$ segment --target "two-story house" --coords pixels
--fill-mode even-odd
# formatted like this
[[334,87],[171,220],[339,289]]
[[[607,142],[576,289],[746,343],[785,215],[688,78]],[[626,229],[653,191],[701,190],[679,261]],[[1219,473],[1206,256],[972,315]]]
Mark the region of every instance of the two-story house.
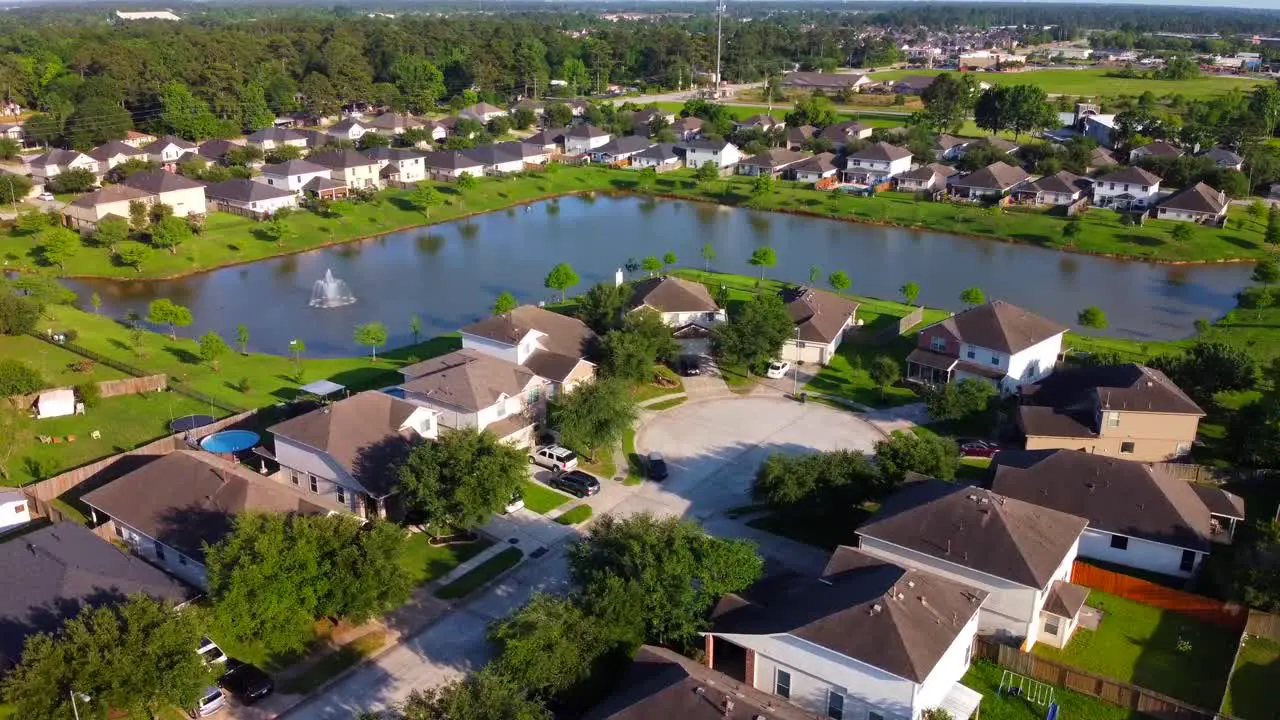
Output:
[[646,278],[632,284],[632,294],[628,306],[628,313],[649,310],[658,313],[665,324],[673,328],[673,334],[683,353],[694,355],[707,354],[710,350],[709,329],[716,324],[727,321],[726,310],[719,307],[703,284],[672,276]]
[[954,717],[970,717],[978,702],[978,695],[959,683],[969,666],[971,650],[987,593],[979,588],[896,564],[850,547],[838,547],[819,578],[782,577],[759,583],[745,593],[725,596],[713,609],[711,631],[704,633],[707,664],[722,673],[822,717],[879,720],[918,720],[926,710],[942,707],[968,706]]
[[976,488],[913,475],[857,531],[861,551],[987,592],[978,622],[978,633],[1030,649],[1037,642],[1063,648],[1074,632],[1087,591],[1070,583],[1072,569],[1087,522],[1082,518]]
[[438,434],[438,412],[379,391],[365,391],[267,428],[274,438],[274,457],[281,467],[274,479],[315,496],[317,502],[343,509],[359,517],[385,516],[387,499],[396,492],[396,476],[387,463],[408,444],[421,439],[434,439]]
[[331,181],[331,171],[328,167],[304,160],[289,160],[281,163],[266,165],[261,168],[260,174],[253,177],[253,181],[263,183],[273,187],[285,189],[300,195],[315,181]]
[[308,145],[308,140],[305,135],[285,128],[273,128],[260,130],[251,134],[246,137],[246,144],[259,149],[265,153],[274,151],[283,147],[295,147],[305,151]]
[[965,310],[927,327],[917,333],[917,346],[907,357],[907,380],[928,384],[938,384],[969,378],[981,379],[992,383],[1003,393],[1014,393],[1020,386],[1040,380],[1052,373],[1062,349],[1062,338],[1068,328],[1003,301],[997,300]]
[[368,189],[380,189],[383,184],[379,173],[380,163],[355,150],[340,150],[336,151],[315,153],[307,157],[309,162],[329,168],[332,180],[346,186],[349,190]]
[[178,164],[188,154],[194,155],[198,149],[196,144],[173,135],[166,135],[142,147],[149,160],[157,164],[166,171],[175,172]]
[[780,357],[791,362],[828,364],[835,355],[843,340],[847,330],[856,324],[857,302],[833,293],[805,286],[795,286],[782,289],[779,293],[795,326],[794,335],[785,340]]
[[701,168],[709,161],[722,170],[734,167],[742,158],[741,152],[737,146],[725,140],[700,139],[685,142],[686,154],[685,161],[686,167],[694,169]]
[[95,172],[98,175],[104,175],[111,169],[133,158],[146,158],[146,153],[134,147],[117,140],[113,140],[89,151],[88,155],[99,164]]
[[909,170],[912,162],[912,154],[909,150],[884,142],[877,142],[869,145],[847,156],[843,175],[846,182],[862,185],[876,186]]
[[670,129],[677,139],[681,141],[691,141],[701,136],[704,123],[702,119],[690,116],[676,119],[671,125]]
[[1127,167],[1098,177],[1093,186],[1093,197],[1092,204],[1097,207],[1110,208],[1120,211],[1145,209],[1154,203],[1159,194],[1161,178],[1139,167]]
[[467,174],[473,177],[483,176],[485,172],[485,165],[483,161],[460,151],[440,151],[426,153],[423,160],[425,170],[429,178],[439,181],[456,181],[462,174]]
[[206,452],[179,450],[151,460],[146,464],[86,494],[83,499],[96,523],[109,521],[111,533],[140,556],[196,587],[207,588],[208,580],[205,565],[205,546],[215,544],[231,531],[236,514],[248,512],[323,514],[339,509]]
[[[1088,523],[1079,545],[1078,555],[1174,577],[1190,577],[1198,572],[1214,541],[1229,544],[1237,518],[1214,512],[1194,485],[1147,464],[1072,450],[1001,451],[993,461],[990,486],[995,493],[1084,518]],[[1243,512],[1243,501],[1219,488],[1205,488],[1216,508],[1221,500]]]
[[461,328],[463,347],[494,356],[524,367],[540,377],[551,381],[550,394],[570,390],[579,383],[594,378],[595,364],[585,359],[599,343],[599,337],[580,320],[531,305],[523,305],[503,314],[491,316]]
[[88,155],[72,150],[53,149],[27,161],[25,165],[26,172],[30,174],[35,184],[44,184],[66,170],[84,169],[96,176],[100,176],[98,161]]
[[343,141],[356,142],[365,134],[372,131],[372,129],[356,118],[347,118],[324,129],[324,135],[335,140]]
[[1188,456],[1195,440],[1199,421],[1206,413],[1161,371],[1137,364],[1124,364],[1060,370],[1036,383],[1023,385],[1015,418],[1028,450],[1063,448],[1145,462],[1169,461]]
[[588,123],[584,123],[567,130],[564,135],[564,150],[566,154],[573,155],[587,154],[596,149],[608,143],[613,137],[609,132]]
[[499,438],[519,446],[533,445],[534,440],[533,425],[545,416],[545,402],[551,383],[527,368],[510,361],[472,349],[463,349],[401,368],[404,379],[397,389],[406,401],[427,407],[436,412],[440,426],[453,429],[472,428],[491,431]]
[[152,170],[133,174],[124,180],[122,185],[154,195],[157,202],[170,206],[175,216],[184,218],[205,216],[207,210],[206,203],[205,184],[177,174],[158,170]]
[[368,158],[377,162],[380,168],[379,173],[383,184],[392,187],[408,188],[426,179],[426,172],[423,153],[414,150],[399,148],[382,147],[369,150],[365,154]]

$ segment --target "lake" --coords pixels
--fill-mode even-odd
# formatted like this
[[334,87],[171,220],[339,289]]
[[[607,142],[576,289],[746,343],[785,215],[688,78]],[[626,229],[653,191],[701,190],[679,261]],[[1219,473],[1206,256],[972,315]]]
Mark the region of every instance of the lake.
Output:
[[[1177,339],[1192,334],[1195,319],[1219,317],[1234,306],[1234,294],[1249,282],[1250,264],[1164,265],[1115,260],[981,239],[791,215],[756,212],[698,203],[626,197],[570,197],[347,244],[166,281],[68,280],[84,300],[94,291],[103,298],[103,312],[119,317],[132,308],[145,315],[148,302],[162,296],[191,308],[196,323],[182,332],[193,336],[214,328],[230,341],[238,324],[248,325],[254,350],[285,354],[290,338],[302,338],[311,357],[357,354],[361,349],[351,340],[355,325],[377,319],[389,327],[391,348],[411,341],[410,317],[419,316],[424,338],[450,332],[485,315],[499,292],[510,291],[524,304],[556,299],[542,284],[554,264],[568,261],[583,281],[569,292],[582,292],[595,282],[611,280],[628,259],[675,252],[681,265],[701,267],[700,247],[711,242],[717,254],[713,270],[756,275],[747,260],[754,248],[769,244],[779,256],[768,277],[806,282],[811,265],[821,267],[822,276],[843,269],[852,278],[851,292],[895,299],[902,284],[912,280],[921,286],[920,301],[937,308],[962,309],[958,296],[965,287],[979,286],[990,299],[1000,298],[1074,327],[1077,311],[1094,304],[1105,310],[1112,326],[1103,334],[1146,339]],[[310,308],[313,285],[328,270],[347,284],[358,301],[342,308]]]

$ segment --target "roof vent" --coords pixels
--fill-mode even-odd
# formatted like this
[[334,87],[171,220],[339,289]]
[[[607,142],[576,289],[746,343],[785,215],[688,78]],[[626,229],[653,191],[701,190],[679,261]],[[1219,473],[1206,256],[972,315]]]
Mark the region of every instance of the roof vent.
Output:
[[913,580],[908,580],[907,584],[909,588],[914,588],[915,584]]
[[968,500],[976,502],[979,500],[978,496],[975,494],[970,494],[966,496]]
[[871,609],[871,614],[878,614],[883,610],[882,606],[878,603],[874,603]]
[[734,702],[730,699],[726,698],[723,702],[723,714],[727,716],[728,715],[733,712],[735,706]]
[[896,598],[898,600],[903,600],[905,596],[901,593],[897,593]]
[[695,694],[700,696],[704,696],[706,692],[705,688],[701,686],[694,689]]

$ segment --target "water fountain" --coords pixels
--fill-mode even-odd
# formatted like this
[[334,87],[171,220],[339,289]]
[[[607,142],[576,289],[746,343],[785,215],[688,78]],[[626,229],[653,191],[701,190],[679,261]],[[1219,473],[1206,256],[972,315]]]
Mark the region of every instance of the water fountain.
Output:
[[331,308],[345,306],[355,303],[356,299],[345,281],[335,278],[330,269],[326,269],[324,277],[314,283],[310,306],[321,308]]

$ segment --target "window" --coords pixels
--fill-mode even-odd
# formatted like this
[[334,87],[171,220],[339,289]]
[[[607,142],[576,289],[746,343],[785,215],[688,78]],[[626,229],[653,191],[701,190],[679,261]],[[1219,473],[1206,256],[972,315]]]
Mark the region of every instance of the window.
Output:
[[541,389],[540,386],[533,386],[529,391],[528,395],[527,404],[531,405],[537,402],[540,396]]
[[1197,553],[1191,550],[1184,550],[1182,553],[1180,563],[1180,570],[1184,572],[1191,572],[1194,568]]
[[311,493],[319,493],[318,479],[314,476],[309,476],[309,485]]
[[501,418],[506,417],[508,413],[506,399],[504,398],[497,404],[495,413],[496,417]]
[[946,339],[939,336],[930,337],[930,349],[937,352],[944,352],[946,349]]
[[164,549],[162,545],[156,544],[154,548],[155,555],[158,560],[165,561],[165,554]]
[[833,691],[828,691],[827,708],[826,715],[833,720],[843,720],[843,716],[844,696],[840,693]]
[[971,349],[967,351],[966,355],[968,359],[975,359],[976,357],[976,352]]
[[123,530],[121,526],[117,524],[118,525],[114,525],[114,534],[119,538],[124,538],[124,534]]
[[21,503],[15,505],[14,510],[16,514],[21,514],[26,512],[25,504]]
[[1107,427],[1114,428],[1119,426],[1120,422],[1120,417],[1118,412],[1108,412],[1106,418]]
[[1059,633],[1060,620],[1055,616],[1050,615],[1045,618],[1044,631],[1047,635],[1057,636]]
[[995,366],[1000,366],[1000,359],[997,355],[992,355],[990,359],[990,363]]
[[298,471],[294,470],[290,470],[290,478],[291,482],[294,486],[298,486],[300,483],[300,476]]
[[1112,535],[1110,541],[1110,547],[1119,550],[1127,550],[1129,539],[1128,537],[1116,535]]
[[1120,453],[1125,453],[1132,454],[1135,450],[1135,442],[1122,442],[1120,448]]
[[879,713],[872,711],[868,711],[868,720],[884,720],[883,716]]
[[784,670],[776,669],[775,688],[775,694],[785,699],[789,699],[791,690],[791,678],[790,673]]
[[346,505],[346,494],[345,490],[342,486],[335,487],[336,497],[339,504]]

